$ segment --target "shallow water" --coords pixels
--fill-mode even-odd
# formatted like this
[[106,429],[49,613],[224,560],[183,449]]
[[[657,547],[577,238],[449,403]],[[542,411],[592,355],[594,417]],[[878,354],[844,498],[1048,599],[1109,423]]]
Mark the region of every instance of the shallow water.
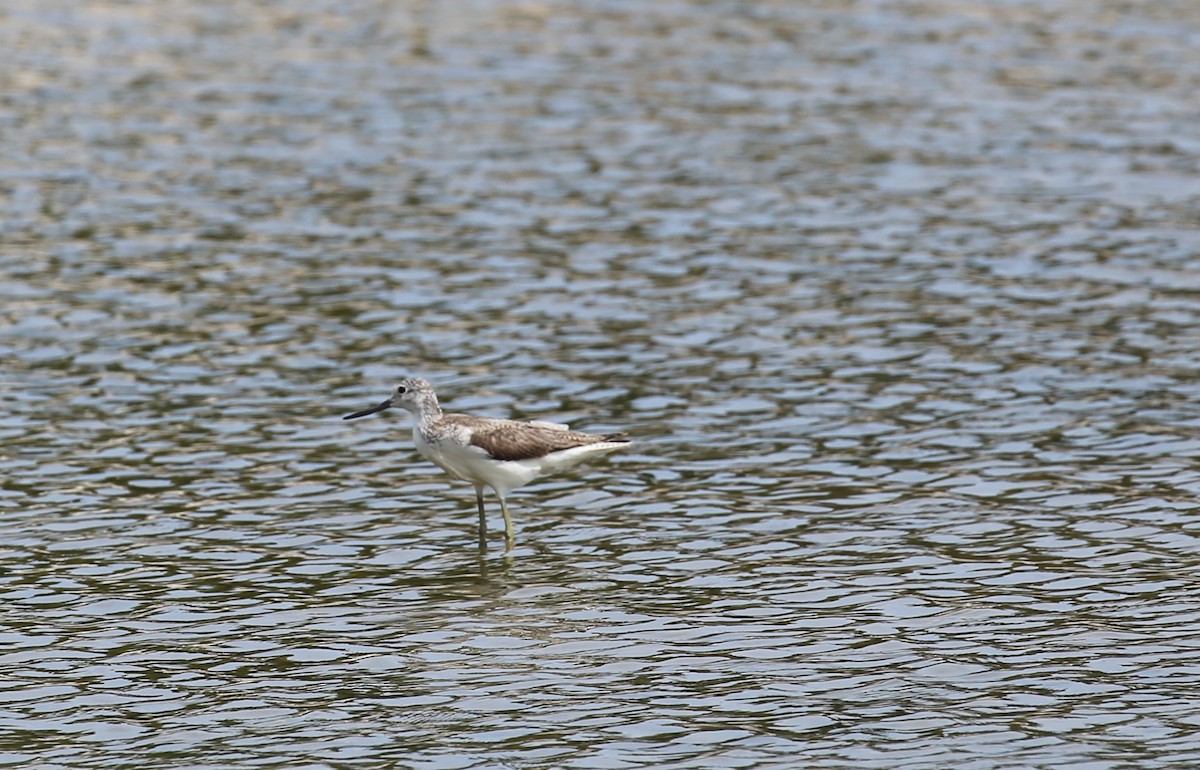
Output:
[[[0,765],[50,767],[537,767],[1172,768],[1200,762],[1200,524],[1198,333],[1200,10],[1190,3],[929,3],[543,2],[72,3],[17,1],[0,10],[0,124],[8,151],[0,169],[0,601]],[[475,550],[473,493],[415,455],[403,414],[345,423],[340,416],[379,401],[403,373],[431,378],[449,409],[631,431],[633,448],[514,494],[518,547],[504,557],[497,514],[487,554]]]

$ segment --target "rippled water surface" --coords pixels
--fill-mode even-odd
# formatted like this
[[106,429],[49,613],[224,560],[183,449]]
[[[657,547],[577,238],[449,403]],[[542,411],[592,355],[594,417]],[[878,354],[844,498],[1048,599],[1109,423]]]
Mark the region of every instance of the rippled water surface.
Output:
[[[10,0],[0,11],[0,471],[0,765],[25,767],[582,768],[1176,768],[1200,764],[1200,469],[1200,7],[1191,2],[728,1],[96,2]],[[518,543],[506,558],[494,514],[490,550],[476,549],[473,493],[415,455],[405,414],[344,423],[340,416],[379,401],[404,373],[432,379],[450,409],[633,433],[632,448],[513,494]]]

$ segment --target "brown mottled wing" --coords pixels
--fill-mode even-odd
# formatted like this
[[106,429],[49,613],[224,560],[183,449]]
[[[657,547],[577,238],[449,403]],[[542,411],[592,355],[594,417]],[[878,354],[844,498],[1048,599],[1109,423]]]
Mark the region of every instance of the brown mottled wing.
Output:
[[544,424],[525,423],[514,421],[482,418],[466,415],[447,415],[443,419],[471,429],[470,443],[484,450],[490,456],[501,461],[515,461],[541,457],[553,452],[608,440],[619,441],[626,440],[622,433],[599,436],[577,432]]

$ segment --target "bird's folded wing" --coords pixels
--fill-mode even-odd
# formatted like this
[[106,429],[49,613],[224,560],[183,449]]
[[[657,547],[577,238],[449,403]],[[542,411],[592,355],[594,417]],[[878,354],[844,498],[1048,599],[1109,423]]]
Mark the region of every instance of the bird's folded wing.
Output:
[[600,442],[602,437],[571,431],[558,427],[504,420],[487,420],[471,426],[470,443],[484,450],[490,456],[498,460],[513,461],[542,457],[553,452]]

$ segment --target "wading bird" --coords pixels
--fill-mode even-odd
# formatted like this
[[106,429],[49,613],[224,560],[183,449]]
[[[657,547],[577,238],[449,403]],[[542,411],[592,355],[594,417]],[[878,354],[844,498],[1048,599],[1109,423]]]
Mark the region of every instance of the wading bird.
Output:
[[565,425],[536,421],[525,422],[442,412],[433,387],[426,380],[414,377],[402,380],[388,399],[373,407],[345,416],[346,421],[397,407],[405,409],[413,415],[413,437],[418,452],[446,472],[475,486],[479,518],[479,541],[481,549],[485,547],[486,523],[483,495],[484,487],[491,487],[499,500],[505,526],[506,551],[511,549],[514,538],[513,524],[506,503],[508,493],[547,473],[565,470],[592,456],[601,455],[627,446],[632,442],[623,432],[598,435],[572,431]]

